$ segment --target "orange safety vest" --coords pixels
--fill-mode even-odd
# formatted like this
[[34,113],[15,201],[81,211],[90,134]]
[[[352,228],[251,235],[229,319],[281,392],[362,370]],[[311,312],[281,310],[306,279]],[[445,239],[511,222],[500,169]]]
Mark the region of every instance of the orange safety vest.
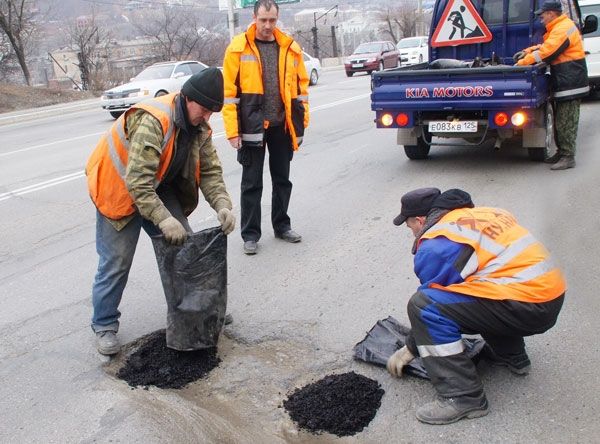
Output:
[[433,283],[430,287],[488,299],[505,300],[505,299],[537,303],[550,301],[562,295],[566,288],[565,280],[560,270],[552,264],[548,253],[544,246],[531,235],[528,230],[519,225],[513,215],[503,209],[481,207],[454,210],[445,215],[442,219],[421,237],[419,243],[425,240],[443,236],[454,242],[469,245],[474,249],[474,254],[463,270],[464,282],[445,286]]
[[[143,109],[157,119],[161,124],[163,135],[162,148],[154,185],[156,189],[164,177],[171,162],[177,133],[174,121],[176,97],[177,93],[167,95],[149,100],[135,105],[117,119],[110,129],[101,138],[86,164],[86,173],[89,192],[92,200],[100,213],[111,219],[120,219],[134,213],[136,209],[134,202],[126,186],[125,177],[128,160],[129,140],[126,125],[127,117],[138,109]],[[199,183],[199,168],[196,168],[196,183]]]

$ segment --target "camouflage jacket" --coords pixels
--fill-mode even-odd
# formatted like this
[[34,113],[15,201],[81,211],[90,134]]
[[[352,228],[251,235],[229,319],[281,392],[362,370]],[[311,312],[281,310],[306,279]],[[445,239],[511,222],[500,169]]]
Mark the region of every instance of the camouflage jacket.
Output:
[[[171,215],[156,193],[155,175],[159,164],[163,135],[159,121],[144,110],[137,110],[127,116],[127,130],[130,144],[125,179],[128,190],[134,201],[139,213],[146,219],[157,225]],[[210,126],[205,122],[198,126],[199,132],[190,145],[188,157],[183,167],[171,184],[186,217],[198,206],[199,194],[195,181],[196,163],[200,160],[200,190],[208,204],[217,212],[223,208],[232,209],[232,203],[224,182],[222,167],[212,140]],[[123,229],[134,215],[117,220],[110,221],[117,230]],[[177,143],[180,129],[177,128],[176,140],[174,149],[177,150]]]

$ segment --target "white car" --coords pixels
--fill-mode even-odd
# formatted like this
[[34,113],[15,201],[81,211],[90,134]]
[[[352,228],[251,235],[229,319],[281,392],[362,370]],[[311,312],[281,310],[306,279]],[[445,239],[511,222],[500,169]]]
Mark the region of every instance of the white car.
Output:
[[429,60],[429,52],[428,37],[424,36],[418,36],[414,37],[402,38],[396,45],[400,55],[400,65],[411,65],[426,62]]
[[182,61],[178,62],[169,62],[157,63],[150,66],[142,71],[128,83],[105,91],[101,97],[101,104],[102,108],[108,111],[115,119],[128,109],[133,105],[145,99],[160,96],[174,92],[178,92],[181,88],[183,84],[191,75],[206,69],[208,66],[197,61]]
[[303,53],[303,58],[306,70],[308,74],[309,78],[309,85],[316,85],[321,74],[321,64],[319,59],[313,57],[304,52]]
[[[587,67],[590,86],[593,91],[600,91],[600,28],[594,32],[586,34],[583,37],[584,51],[585,49]],[[579,0],[579,4],[583,21],[589,15],[594,15],[600,19],[600,0]]]

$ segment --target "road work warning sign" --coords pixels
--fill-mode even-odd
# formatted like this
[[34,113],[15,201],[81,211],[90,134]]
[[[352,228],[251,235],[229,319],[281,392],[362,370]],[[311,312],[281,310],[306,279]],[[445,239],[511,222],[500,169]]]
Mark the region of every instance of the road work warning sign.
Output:
[[468,44],[487,42],[492,40],[492,35],[470,0],[449,0],[431,40],[431,47],[454,46]]

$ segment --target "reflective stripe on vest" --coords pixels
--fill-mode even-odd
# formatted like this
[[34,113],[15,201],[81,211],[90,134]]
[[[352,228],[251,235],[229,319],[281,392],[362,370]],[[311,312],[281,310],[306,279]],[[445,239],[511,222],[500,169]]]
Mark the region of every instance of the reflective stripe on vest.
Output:
[[109,130],[101,139],[90,157],[86,166],[86,173],[91,198],[101,214],[112,219],[119,219],[134,213],[136,209],[125,182],[128,153],[130,145],[126,135],[125,128],[127,116],[137,109],[142,109],[156,118],[160,123],[163,133],[163,140],[161,148],[160,160],[154,180],[154,188],[158,185],[166,173],[172,157],[176,134],[174,121],[175,103],[175,94],[170,94],[141,103],[133,107],[117,119]]
[[456,242],[471,246],[475,251],[461,272],[464,282],[445,286],[433,283],[429,287],[485,298],[503,300],[507,299],[528,302],[547,302],[565,293],[565,283],[561,271],[554,266],[545,248],[527,230],[520,226],[512,215],[504,210],[493,208],[476,207],[472,209],[460,209],[449,212],[441,220],[422,236],[420,242],[442,236]]

